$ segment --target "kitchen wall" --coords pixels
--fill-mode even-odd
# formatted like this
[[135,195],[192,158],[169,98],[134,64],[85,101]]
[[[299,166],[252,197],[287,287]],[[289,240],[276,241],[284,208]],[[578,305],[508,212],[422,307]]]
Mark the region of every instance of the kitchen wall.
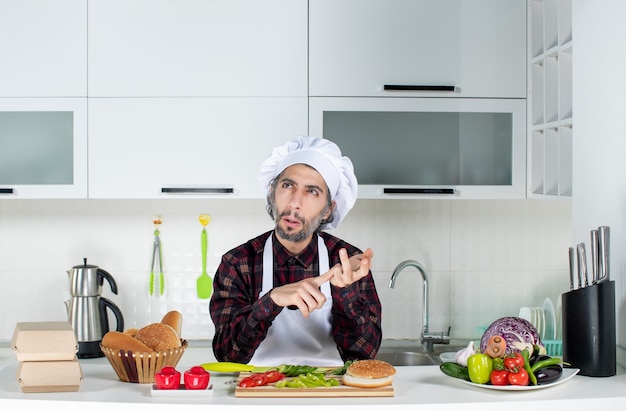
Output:
[[[0,201],[0,340],[10,340],[17,321],[66,320],[64,301],[69,298],[67,270],[83,263],[83,258],[113,274],[120,292],[114,296],[106,286],[104,295],[123,309],[127,329],[159,320],[167,310],[176,309],[184,314],[183,334],[186,339],[211,339],[214,329],[208,313],[208,300],[199,300],[195,293],[195,282],[201,271],[199,213],[210,213],[208,270],[213,275],[222,253],[273,226],[261,200],[4,200]],[[374,251],[373,271],[383,306],[383,329],[385,338],[418,338],[421,326],[422,284],[415,268],[407,268],[400,275],[393,290],[388,287],[391,271],[403,260],[416,259],[426,267],[429,277],[431,331],[451,330],[452,339],[480,338],[479,326],[485,326],[498,317],[518,314],[520,306],[541,306],[547,296],[557,304],[558,295],[568,289],[567,249],[572,240],[571,205],[566,201],[520,200],[387,200],[360,200],[335,234],[362,248],[371,247]],[[163,215],[161,234],[166,283],[164,296],[150,296],[147,290],[153,237],[152,216],[155,212]]]
[[611,226],[611,279],[615,281],[617,342],[617,362],[626,367],[626,256],[623,251],[626,247],[626,164],[623,157],[626,152],[626,125],[623,120],[626,105],[623,100],[626,90],[626,79],[623,74],[626,67],[626,56],[623,51],[623,39],[626,34],[626,28],[623,23],[626,16],[626,3],[619,0],[608,0],[600,2],[589,0],[574,0],[572,4],[573,30],[575,38],[576,50],[573,54],[573,109],[576,120],[576,127],[574,132],[573,155],[575,189],[572,197],[573,243],[589,242],[589,230],[600,225]]

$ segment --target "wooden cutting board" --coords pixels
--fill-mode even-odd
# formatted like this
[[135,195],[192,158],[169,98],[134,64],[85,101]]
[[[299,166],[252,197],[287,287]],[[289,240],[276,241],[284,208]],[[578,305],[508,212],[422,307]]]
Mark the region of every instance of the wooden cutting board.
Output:
[[[273,383],[265,386],[242,388],[237,386],[235,389],[235,397],[255,397],[278,398],[335,397],[394,397],[394,391],[393,384],[388,386],[376,388],[362,388],[352,387],[341,384],[339,386],[327,387],[303,388],[276,388]],[[252,373],[240,373],[239,380],[251,374]],[[336,378],[341,382],[341,377]]]

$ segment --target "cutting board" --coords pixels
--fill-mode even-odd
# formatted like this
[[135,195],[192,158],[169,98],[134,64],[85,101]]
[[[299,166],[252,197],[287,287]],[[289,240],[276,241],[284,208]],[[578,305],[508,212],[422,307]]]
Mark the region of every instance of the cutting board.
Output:
[[[339,386],[327,387],[303,388],[276,388],[272,383],[266,386],[242,388],[237,386],[235,389],[235,397],[248,397],[285,398],[328,397],[394,397],[394,391],[393,384],[384,387],[374,388],[362,388],[352,387],[341,384]],[[239,380],[251,374],[252,373],[240,373]],[[341,382],[341,377],[336,378]]]

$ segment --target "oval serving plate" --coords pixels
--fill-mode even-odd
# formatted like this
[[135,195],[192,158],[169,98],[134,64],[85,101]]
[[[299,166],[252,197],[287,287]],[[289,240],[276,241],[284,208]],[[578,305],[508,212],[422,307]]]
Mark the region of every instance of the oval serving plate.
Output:
[[574,377],[580,370],[576,368],[564,368],[562,376],[557,380],[551,383],[539,385],[529,386],[516,386],[514,385],[498,386],[487,384],[478,384],[468,381],[452,377],[448,377],[463,383],[476,387],[485,389],[505,391],[525,391],[541,389],[552,387],[563,383]]

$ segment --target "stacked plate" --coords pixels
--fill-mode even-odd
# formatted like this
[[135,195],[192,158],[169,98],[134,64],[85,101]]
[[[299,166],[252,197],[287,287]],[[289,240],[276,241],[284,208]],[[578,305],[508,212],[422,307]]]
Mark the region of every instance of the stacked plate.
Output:
[[555,340],[557,337],[557,326],[556,313],[552,302],[550,298],[546,298],[543,303],[542,310],[544,313],[545,322],[545,326],[544,333],[542,338],[545,340]]
[[528,321],[534,326],[538,333],[541,339],[543,339],[545,327],[545,316],[542,307],[521,307],[519,313],[519,317]]
[[542,307],[520,307],[519,317],[527,320],[535,327],[539,335],[542,340],[553,340],[557,339],[557,330],[561,327],[557,323],[556,313],[554,307],[550,298],[546,298]]

